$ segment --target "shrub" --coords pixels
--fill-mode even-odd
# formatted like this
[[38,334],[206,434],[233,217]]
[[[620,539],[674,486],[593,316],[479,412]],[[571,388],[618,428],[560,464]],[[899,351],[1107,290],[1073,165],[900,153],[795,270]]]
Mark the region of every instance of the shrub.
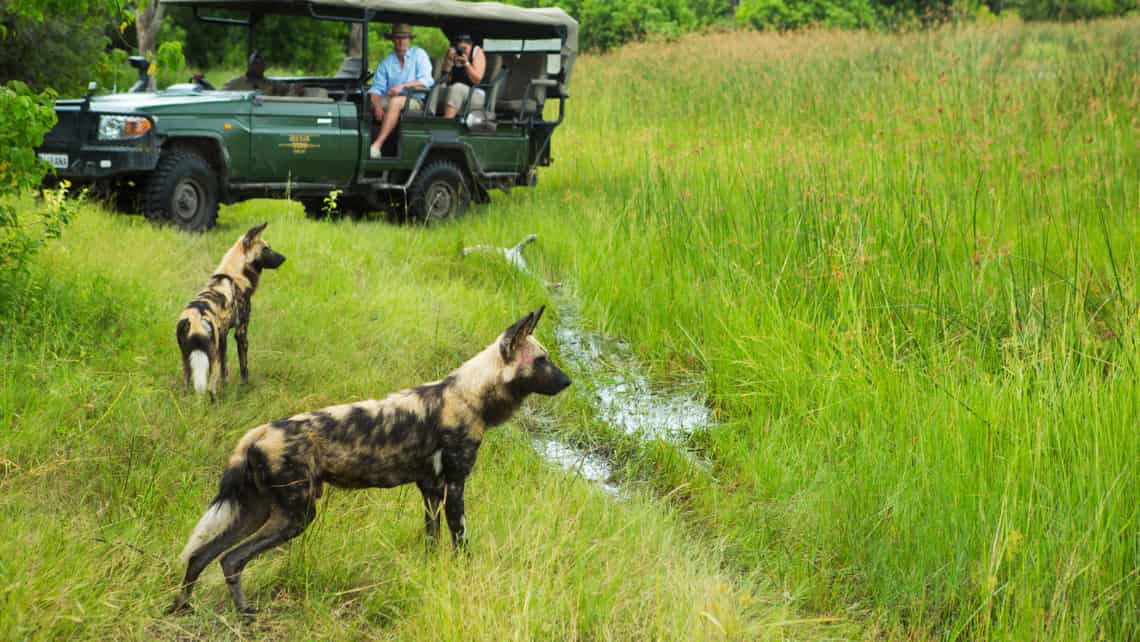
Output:
[[44,135],[57,122],[52,104],[56,94],[50,90],[37,93],[21,82],[13,81],[0,88],[0,282],[24,269],[29,258],[49,239],[58,237],[75,207],[62,198],[69,185],[63,183],[58,190],[46,193],[43,206],[29,212],[21,212],[20,197],[38,188],[49,166],[37,158],[34,148],[42,143]]

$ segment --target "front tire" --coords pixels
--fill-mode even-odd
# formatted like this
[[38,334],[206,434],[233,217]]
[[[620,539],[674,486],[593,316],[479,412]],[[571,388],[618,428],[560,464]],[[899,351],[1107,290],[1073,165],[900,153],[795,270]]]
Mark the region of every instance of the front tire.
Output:
[[143,194],[143,212],[151,220],[169,222],[183,229],[193,231],[206,231],[216,224],[218,209],[218,179],[207,161],[194,152],[182,150],[164,153]]
[[454,162],[439,160],[427,164],[414,181],[409,193],[408,212],[411,217],[427,223],[462,216],[466,211],[471,201],[471,191],[466,177],[462,170]]

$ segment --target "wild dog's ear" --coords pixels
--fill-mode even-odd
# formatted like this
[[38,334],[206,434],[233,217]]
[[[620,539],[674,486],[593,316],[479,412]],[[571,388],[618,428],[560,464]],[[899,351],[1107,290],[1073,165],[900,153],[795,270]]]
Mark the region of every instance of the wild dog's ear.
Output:
[[268,222],[265,222],[260,225],[255,226],[248,231],[242,239],[243,246],[245,249],[249,249],[257,238],[266,227]]
[[529,321],[525,328],[525,336],[529,336],[533,334],[536,327],[545,309],[545,305],[543,305],[529,315]]
[[522,346],[533,329],[533,324],[535,321],[535,313],[532,312],[517,321],[506,330],[500,340],[499,347],[501,355],[505,362],[510,362],[518,348]]

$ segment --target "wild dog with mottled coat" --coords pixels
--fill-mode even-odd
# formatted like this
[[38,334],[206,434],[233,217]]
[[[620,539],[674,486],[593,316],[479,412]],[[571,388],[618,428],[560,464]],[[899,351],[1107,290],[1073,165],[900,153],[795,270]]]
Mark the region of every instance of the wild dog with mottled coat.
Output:
[[547,351],[532,335],[544,309],[540,307],[508,328],[495,342],[439,381],[399,391],[379,400],[369,400],[312,411],[253,428],[242,437],[225,468],[217,495],[199,521],[181,555],[187,566],[180,593],[169,611],[187,608],[194,584],[205,567],[223,552],[220,565],[238,611],[250,613],[241,589],[241,570],[256,556],[301,534],[316,516],[315,503],[325,483],[344,488],[388,488],[415,482],[422,493],[428,541],[439,538],[441,506],[455,546],[463,545],[466,532],[464,512],[464,487],[486,430],[507,420],[529,394],[556,395],[570,384],[570,380],[550,359]]
[[215,399],[228,374],[226,361],[228,332],[233,327],[237,344],[242,383],[248,382],[247,354],[248,342],[247,336],[252,297],[257,288],[262,270],[278,268],[286,258],[275,251],[260,236],[267,222],[250,229],[229,249],[204,289],[186,307],[178,319],[176,335],[181,352],[184,384],[189,387],[192,378],[194,389],[198,392],[209,390],[211,399]]

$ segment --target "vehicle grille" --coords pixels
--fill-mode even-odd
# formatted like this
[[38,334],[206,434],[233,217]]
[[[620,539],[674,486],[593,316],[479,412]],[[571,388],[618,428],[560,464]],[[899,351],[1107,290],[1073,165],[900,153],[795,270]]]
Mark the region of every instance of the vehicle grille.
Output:
[[[81,124],[84,118],[91,120],[93,116],[74,109],[57,109],[56,113],[58,120],[57,124],[45,135],[43,147],[57,148],[70,146],[79,142],[84,142],[94,134],[94,125],[89,125],[84,133]],[[82,134],[84,139],[79,139]]]

